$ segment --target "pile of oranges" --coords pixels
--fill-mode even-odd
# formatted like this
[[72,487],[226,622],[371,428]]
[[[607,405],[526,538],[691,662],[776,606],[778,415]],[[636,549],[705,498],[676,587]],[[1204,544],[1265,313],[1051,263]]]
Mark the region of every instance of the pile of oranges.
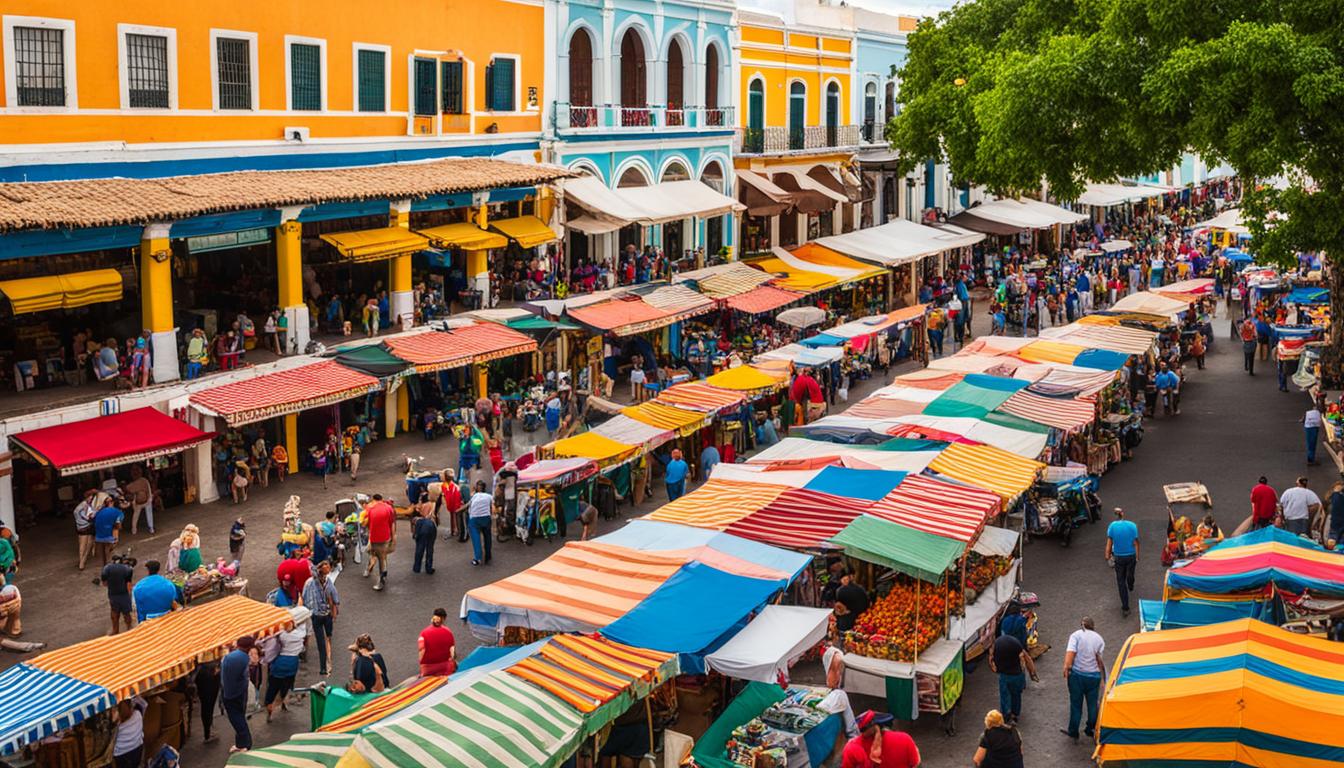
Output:
[[895,661],[914,662],[916,653],[925,650],[946,632],[946,613],[959,611],[961,603],[960,590],[945,584],[937,585],[925,583],[917,585],[915,579],[902,575],[897,577],[890,592],[876,601],[857,619],[853,629],[845,634],[845,651],[868,657]]

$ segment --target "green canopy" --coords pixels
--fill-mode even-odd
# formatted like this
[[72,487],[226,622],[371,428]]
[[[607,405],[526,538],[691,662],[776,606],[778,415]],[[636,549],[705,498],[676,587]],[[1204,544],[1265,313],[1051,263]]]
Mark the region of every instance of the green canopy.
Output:
[[1005,388],[993,388],[977,385],[964,380],[950,387],[926,406],[923,413],[930,416],[983,418],[986,414],[1002,405],[1016,390]]
[[336,349],[334,353],[328,355],[346,367],[363,372],[378,378],[384,378],[398,375],[410,368],[410,363],[396,356],[383,343],[373,344],[353,345]]
[[983,421],[1002,427],[1040,434],[1048,434],[1051,428],[1047,425],[1019,417],[1013,414],[997,411],[992,411],[982,417]]
[[748,722],[785,697],[788,693],[778,685],[752,681],[728,706],[720,717],[716,719],[701,737],[697,739],[691,753],[697,765],[703,768],[741,768],[728,759],[726,746],[734,729]]
[[852,557],[886,566],[916,578],[935,583],[951,568],[966,549],[961,542],[917,530],[864,513],[829,540],[842,548]]
[[507,327],[520,331],[533,330],[581,330],[580,326],[564,321],[554,321],[538,316],[529,316],[507,321]]
[[231,767],[282,768],[335,768],[356,737],[356,734],[301,733],[276,746],[234,754],[226,764]]

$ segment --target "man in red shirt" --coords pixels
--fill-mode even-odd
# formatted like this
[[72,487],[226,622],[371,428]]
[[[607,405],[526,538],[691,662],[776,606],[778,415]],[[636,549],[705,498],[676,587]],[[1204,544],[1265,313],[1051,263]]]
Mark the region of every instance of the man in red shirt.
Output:
[[395,530],[396,514],[392,505],[379,494],[374,494],[372,503],[365,510],[367,519],[366,523],[369,533],[369,552],[370,558],[364,574],[366,578],[372,573],[376,561],[379,571],[379,578],[373,589],[381,592],[387,579],[387,561],[388,555],[395,545]]
[[452,675],[456,670],[455,651],[455,636],[444,624],[448,613],[442,608],[435,608],[430,625],[420,632],[418,643],[418,652],[420,676]]
[[805,369],[796,376],[790,391],[790,398],[798,404],[804,415],[804,423],[810,423],[820,416],[824,412],[825,406],[824,396],[818,382],[812,375],[810,369]]
[[[310,560],[302,556],[300,550],[295,550],[288,559],[282,560],[277,569],[277,579],[290,601],[290,605],[296,605],[305,584],[312,574]],[[286,577],[290,578],[287,584]]]
[[906,733],[885,728],[895,719],[888,713],[877,713],[869,709],[856,719],[859,735],[849,740],[842,753],[842,768],[916,768],[920,763],[919,751],[912,738]]
[[462,514],[465,509],[465,502],[461,490],[456,481],[453,469],[444,469],[441,476],[441,483],[431,483],[429,487],[430,498],[435,502],[434,517],[438,521],[440,509],[446,509],[450,523],[450,537],[455,538],[460,542],[465,542],[468,538],[464,519]]
[[1266,477],[1261,476],[1258,482],[1253,488],[1250,494],[1252,513],[1252,531],[1272,525],[1277,513],[1278,498],[1276,492],[1268,483]]

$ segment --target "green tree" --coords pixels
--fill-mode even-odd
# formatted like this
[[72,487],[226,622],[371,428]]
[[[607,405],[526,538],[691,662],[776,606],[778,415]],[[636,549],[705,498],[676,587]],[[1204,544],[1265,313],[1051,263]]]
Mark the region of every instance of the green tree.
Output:
[[[956,183],[980,184],[999,194],[1035,194],[1044,180],[1058,199],[1075,199],[1089,180],[1106,181],[1170,167],[1188,150],[1212,162],[1226,161],[1249,183],[1244,208],[1258,259],[1290,263],[1297,251],[1320,251],[1331,255],[1332,316],[1344,319],[1344,66],[1344,0],[971,0],[920,24],[909,40],[909,56],[901,74],[901,113],[887,125],[887,137],[912,168],[922,157],[946,156]],[[1337,378],[1342,322],[1331,327],[1329,375]],[[1253,183],[1286,175],[1288,187]]]

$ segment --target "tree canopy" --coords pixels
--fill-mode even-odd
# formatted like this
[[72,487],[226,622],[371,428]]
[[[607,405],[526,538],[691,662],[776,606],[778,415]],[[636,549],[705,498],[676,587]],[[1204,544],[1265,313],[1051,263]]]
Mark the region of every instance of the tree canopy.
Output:
[[[902,110],[887,126],[887,138],[913,168],[920,158],[947,156],[955,182],[978,184],[1000,194],[1037,193],[1043,179],[1060,200],[1076,199],[1086,182],[1136,176],[1171,167],[1189,150],[1212,162],[1226,161],[1248,182],[1286,176],[1288,185],[1249,184],[1244,207],[1259,257],[1288,261],[1297,250],[1321,250],[1344,260],[1344,0],[967,0],[952,9],[922,22],[909,39],[909,55],[899,81]],[[1282,214],[1266,228],[1269,212]]]

